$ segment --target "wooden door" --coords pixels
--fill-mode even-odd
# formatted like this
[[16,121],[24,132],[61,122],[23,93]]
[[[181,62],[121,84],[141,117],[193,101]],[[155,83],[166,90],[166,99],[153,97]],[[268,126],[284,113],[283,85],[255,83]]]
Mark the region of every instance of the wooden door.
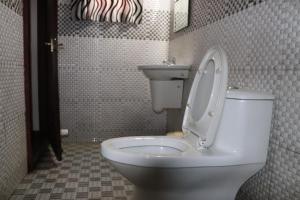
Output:
[[51,146],[54,152],[57,159],[60,160],[62,159],[62,149],[60,131],[59,97],[58,78],[58,62],[57,55],[59,47],[57,39],[57,0],[43,0],[38,2],[38,42],[39,56],[38,54],[39,62],[38,72],[39,98],[39,108],[40,132],[45,135]]

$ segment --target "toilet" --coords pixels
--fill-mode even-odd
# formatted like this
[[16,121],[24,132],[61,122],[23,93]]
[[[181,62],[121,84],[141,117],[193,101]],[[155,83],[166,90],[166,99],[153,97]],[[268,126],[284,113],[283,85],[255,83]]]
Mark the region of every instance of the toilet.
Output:
[[136,186],[132,199],[137,200],[233,200],[242,184],[261,169],[266,164],[267,153],[271,123],[273,101],[274,97],[270,94],[227,86],[228,74],[228,67],[226,53],[219,47],[212,47],[204,57],[196,73],[186,106],[182,128],[183,137],[179,138],[164,136],[144,136],[115,138],[104,141],[101,145],[101,153],[117,170]]

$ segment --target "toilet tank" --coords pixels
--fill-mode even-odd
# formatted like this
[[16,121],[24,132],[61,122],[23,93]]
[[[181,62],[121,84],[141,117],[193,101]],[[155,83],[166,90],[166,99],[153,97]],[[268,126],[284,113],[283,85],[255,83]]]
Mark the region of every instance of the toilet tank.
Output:
[[241,159],[241,164],[260,163],[266,162],[271,125],[273,102],[274,98],[271,94],[256,92],[255,91],[236,89],[238,90],[228,90],[226,98],[224,108],[220,125],[215,140],[213,147],[214,148],[228,152],[233,152],[239,155]]

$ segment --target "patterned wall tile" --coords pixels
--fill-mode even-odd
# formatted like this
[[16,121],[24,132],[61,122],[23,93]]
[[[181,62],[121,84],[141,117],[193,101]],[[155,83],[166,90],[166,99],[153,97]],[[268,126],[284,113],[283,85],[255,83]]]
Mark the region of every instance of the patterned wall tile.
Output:
[[108,100],[110,99],[125,100],[123,99],[130,100],[136,100],[140,101],[151,100],[150,95],[150,90],[149,81],[145,80],[145,76],[140,72],[136,69],[124,68],[122,69],[115,69],[105,68],[101,69],[99,91],[99,98]]
[[170,30],[170,12],[166,11],[146,11],[145,13],[145,17],[144,22],[146,23],[147,29],[146,38],[152,40],[160,40],[167,41],[169,40]]
[[[58,32],[60,36],[73,36],[77,34],[79,32],[77,32],[79,24],[79,22],[77,21],[72,20],[71,15],[71,6],[69,3],[67,4],[60,3],[58,7]],[[84,22],[83,27],[85,24]]]
[[[166,120],[167,120],[165,112],[158,114],[153,112],[152,107],[152,103],[153,102],[149,101],[148,102],[144,104],[143,113],[145,116],[145,123],[146,121],[145,129],[147,134],[149,135],[158,135],[165,134],[166,132]],[[153,134],[152,133],[153,131]]]
[[135,135],[140,135],[151,134],[149,135],[161,134],[165,132],[166,117],[165,113],[159,115],[152,113],[152,108],[151,101],[107,100],[99,100],[97,99],[93,100],[83,99],[75,101],[64,99],[61,103],[61,118],[63,127],[69,129],[71,136],[65,139],[66,142],[84,142],[82,141],[90,142],[95,139],[98,141],[102,141],[109,138],[115,137]]
[[58,64],[59,68],[60,66],[73,64],[74,65],[78,63],[79,61],[78,53],[77,52],[81,50],[79,49],[83,49],[80,46],[80,41],[75,37],[62,36],[58,36],[58,42],[63,44],[63,49],[60,50],[58,54]]
[[[0,60],[3,61],[7,61],[14,62],[19,64],[23,64],[23,49],[21,48],[16,48],[23,40],[23,36],[20,32],[20,27],[24,26],[23,25],[22,18],[14,12],[13,12],[1,3],[0,2],[0,7],[1,11],[0,14],[1,22],[0,26],[1,30],[0,35]],[[13,26],[10,24],[14,24]]]
[[68,97],[64,98],[60,98],[60,113],[61,127],[69,130],[70,134],[72,134],[72,137],[67,137],[63,138],[64,140],[64,142],[76,142],[78,139],[78,132],[76,124],[77,124],[79,115],[77,107],[78,105],[77,100],[72,97]]
[[228,3],[227,1],[211,0],[212,1],[208,1],[208,19],[207,21],[209,24],[217,21],[224,18],[227,13],[228,15]]
[[299,122],[300,118],[300,92],[299,88],[300,84],[300,70],[292,71],[294,70],[285,71],[283,78],[282,85],[280,88],[280,92],[277,113],[277,122],[276,126],[277,130],[272,139],[280,146],[296,152],[300,153],[300,126]]
[[284,12],[284,19],[283,17],[284,25],[284,34],[282,34],[281,44],[283,47],[283,58],[282,56],[284,67],[287,69],[300,69],[300,63],[299,59],[300,53],[300,43],[299,39],[300,35],[300,21],[299,17],[300,13],[300,5],[299,1],[295,0],[291,0],[289,1],[285,1],[282,5]]
[[109,101],[103,100],[101,103],[100,107],[98,108],[99,112],[98,116],[100,116],[101,123],[98,124],[102,126],[100,128],[105,131],[109,131],[120,130],[124,128],[125,130],[126,124],[124,124],[124,120],[125,120],[122,109],[123,109],[124,105],[126,102],[118,100],[114,101]]
[[137,65],[148,64],[159,64],[168,57],[168,42],[162,41],[106,38],[70,36],[59,36],[58,41],[64,44],[64,48],[59,53],[59,75],[61,115],[62,127],[69,129],[70,137],[64,139],[69,142],[91,141],[95,139],[100,140],[109,138],[108,134],[112,134],[111,137],[116,136],[125,136],[135,133],[140,135],[149,133],[149,130],[155,130],[153,134],[158,132],[161,133],[165,130],[166,114],[160,115],[154,114],[151,107],[151,101],[149,81],[142,72],[137,70]]
[[78,94],[76,98],[81,100],[82,99],[95,99],[99,98],[99,94],[100,72],[99,68],[95,67],[85,66],[81,67],[80,67],[77,72],[77,80],[75,80],[77,86],[76,90],[77,94]]
[[[209,11],[208,7],[209,3],[208,4],[209,0],[206,0],[202,1],[190,1],[190,8],[191,8],[189,12],[190,14],[190,26],[186,29],[183,30],[185,32],[189,32],[197,29],[208,24],[209,15]],[[190,29],[191,30],[187,30],[187,29]]]
[[125,98],[126,97],[125,92],[124,92],[126,88],[124,84],[125,80],[126,82],[126,77],[123,76],[123,70],[116,70],[108,68],[105,68],[101,70],[100,78],[99,93],[99,97],[101,97],[101,99],[106,100],[112,99],[121,100]]
[[0,163],[0,199],[7,199],[14,189],[16,185],[23,177],[27,171],[26,139],[25,116],[24,78],[23,59],[23,31],[22,16],[17,13],[21,7],[20,1],[1,1],[0,6],[0,89],[0,158],[1,156]]
[[60,100],[70,99],[74,99],[79,95],[78,92],[78,86],[79,88],[78,81],[78,67],[74,64],[67,64],[65,65],[59,65],[59,88]]
[[[147,101],[151,101],[150,88],[150,86],[149,81],[145,81],[145,77],[143,73],[142,72],[135,69],[130,68],[128,69],[124,68],[126,69],[122,70],[123,74],[123,86],[124,90],[123,91],[124,99],[132,100]],[[127,81],[129,80],[135,80],[133,81]]]
[[253,68],[261,70],[274,69],[278,70],[282,70],[283,66],[283,58],[282,54],[284,50],[282,33],[284,32],[284,22],[285,11],[282,7],[282,2],[284,2],[280,0],[275,3],[270,3],[264,2],[260,6],[249,8],[251,17],[249,24],[249,30],[247,35],[249,52],[247,62],[249,68]]
[[249,8],[250,7],[259,4],[266,0],[229,0],[227,1],[226,2],[226,16],[235,14],[236,13],[244,10]]
[[228,57],[229,68],[230,72],[234,73],[234,72],[246,69],[247,67],[247,62],[245,62],[248,58],[248,54],[249,50],[248,45],[249,43],[247,38],[249,33],[251,30],[250,24],[251,20],[251,13],[248,9],[242,13],[238,13],[238,14],[227,17],[223,20],[222,20],[225,25],[225,32],[224,37],[226,38],[225,45],[226,50],[228,54],[230,54]]
[[5,175],[5,181],[1,180],[1,183],[6,185],[4,186],[8,195],[10,194],[15,187],[18,182],[22,179],[27,172],[27,163],[26,146],[25,123],[25,115],[24,113],[11,120],[7,120],[5,123],[5,127],[6,137],[5,143],[6,148],[3,154],[5,162],[4,163],[4,171],[0,172]]
[[96,120],[100,117],[99,116],[97,112],[97,109],[99,105],[98,99],[94,98],[81,98],[77,100],[76,110],[77,114],[75,127],[76,131],[75,131],[78,140],[83,139],[83,141],[92,141],[93,138],[97,138],[95,134],[97,133],[96,131],[97,123],[100,123]]
[[144,9],[143,14],[143,18],[141,24],[137,25],[133,24],[97,22],[80,21],[72,20],[71,15],[70,4],[60,3],[58,10],[58,34],[61,36],[72,36],[77,35],[82,37],[114,38],[127,39],[150,40],[169,41],[170,25],[170,12],[167,10],[150,10]]
[[[194,48],[189,48],[194,45],[194,41],[197,41],[197,45],[199,45],[203,44],[203,43],[202,39],[200,42],[200,34],[197,34],[197,35],[193,32],[187,34],[187,37],[178,37],[173,40],[170,44],[169,48],[169,52],[170,56],[174,56],[176,58],[176,62],[182,64],[187,64],[192,65],[194,62],[194,57],[195,55]],[[198,36],[198,38],[197,39],[194,37]]]
[[269,199],[280,200],[284,199],[295,200],[299,199],[300,197],[299,189],[300,183],[299,165],[300,161],[300,154],[286,149],[279,146],[278,145],[274,151],[270,152],[271,168],[272,174],[271,181],[270,194]]

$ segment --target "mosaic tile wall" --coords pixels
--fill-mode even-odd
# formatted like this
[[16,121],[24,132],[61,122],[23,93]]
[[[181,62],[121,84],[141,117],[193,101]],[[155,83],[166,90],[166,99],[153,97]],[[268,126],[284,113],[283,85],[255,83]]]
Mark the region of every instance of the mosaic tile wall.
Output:
[[[191,0],[191,18],[190,27],[178,33],[172,35],[169,52],[170,56],[175,56],[179,63],[192,64],[194,74],[206,51],[213,45],[221,45],[226,51],[228,55],[230,71],[229,76],[229,84],[241,87],[271,92],[276,96],[268,159],[265,168],[243,185],[236,199],[251,200],[296,200],[300,199],[300,102],[300,29],[300,2],[296,0],[238,1],[217,1],[205,0],[201,1]],[[177,130],[181,129],[183,110],[179,112],[168,112],[168,130]],[[193,80],[193,76],[185,84],[185,102],[188,97],[188,93]]]
[[58,22],[59,42],[64,44],[64,48],[59,53],[59,74],[61,114],[62,128],[69,129],[70,135],[64,141],[74,142],[91,141],[95,139],[100,141],[108,138],[133,135],[160,134],[165,133],[166,123],[166,113],[158,115],[153,112],[151,105],[150,89],[148,81],[141,72],[137,70],[137,65],[148,64],[159,64],[168,57],[168,51],[170,30],[170,1],[151,0],[144,0],[144,9],[142,22],[138,25],[128,24],[116,24],[80,21],[72,21],[70,11],[70,5],[68,0],[59,0]]
[[6,1],[1,0],[0,3],[0,199],[6,200],[12,192],[16,185],[25,175],[27,171],[26,167],[27,165],[26,151],[25,108],[24,85],[23,51],[23,20],[17,7],[21,7],[21,1]]

